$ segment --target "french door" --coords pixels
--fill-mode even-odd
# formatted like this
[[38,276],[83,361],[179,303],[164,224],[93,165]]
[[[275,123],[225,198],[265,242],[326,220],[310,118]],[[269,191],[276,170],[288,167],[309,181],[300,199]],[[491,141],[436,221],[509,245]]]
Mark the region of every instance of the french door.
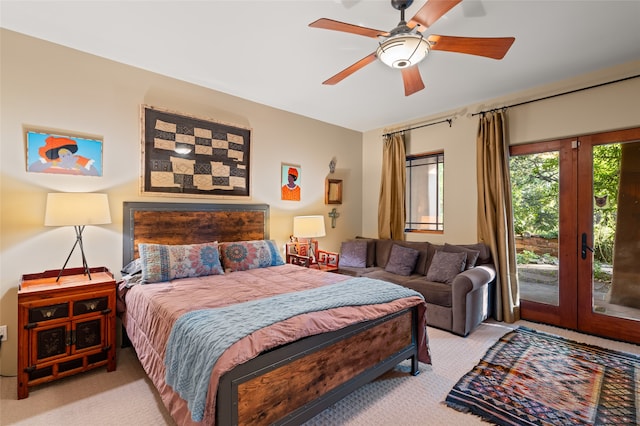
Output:
[[510,162],[518,259],[521,318],[544,323],[640,344],[640,129],[637,128],[510,147]]

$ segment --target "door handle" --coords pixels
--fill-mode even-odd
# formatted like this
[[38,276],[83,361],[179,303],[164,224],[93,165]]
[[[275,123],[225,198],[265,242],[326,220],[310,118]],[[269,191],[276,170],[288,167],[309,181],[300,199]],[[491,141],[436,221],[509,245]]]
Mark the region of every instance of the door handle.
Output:
[[586,233],[582,233],[582,234],[581,254],[582,259],[586,259],[587,254],[587,250],[591,251],[593,254],[593,248],[587,245],[587,235]]

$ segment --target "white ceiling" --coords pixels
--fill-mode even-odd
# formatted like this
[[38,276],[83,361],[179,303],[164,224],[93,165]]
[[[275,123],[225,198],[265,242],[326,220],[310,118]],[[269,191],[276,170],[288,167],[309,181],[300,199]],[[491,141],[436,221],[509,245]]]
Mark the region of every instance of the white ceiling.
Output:
[[[0,25],[5,28],[274,107],[359,131],[366,131],[435,114],[608,67],[640,59],[640,0],[535,1],[517,0],[464,0],[428,29],[425,34],[490,37],[514,36],[516,41],[504,59],[500,61],[457,53],[434,51],[419,65],[426,89],[405,98],[400,72],[375,61],[334,86],[321,85],[323,81],[376,50],[378,40],[357,35],[307,27],[310,22],[322,17],[388,31],[399,23],[400,13],[392,8],[389,0],[320,0],[148,1],[62,1],[0,0]],[[408,21],[426,1],[416,0],[405,14]]]

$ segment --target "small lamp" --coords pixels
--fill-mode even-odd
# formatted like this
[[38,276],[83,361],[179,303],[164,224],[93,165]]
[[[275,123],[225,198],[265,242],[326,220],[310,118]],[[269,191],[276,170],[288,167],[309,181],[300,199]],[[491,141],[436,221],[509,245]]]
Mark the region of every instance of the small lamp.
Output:
[[82,234],[86,225],[99,225],[111,223],[111,219],[107,195],[98,193],[48,193],[47,198],[44,226],[74,226],[76,234],[76,240],[56,280],[58,281],[64,270],[71,256],[77,245],[79,245],[81,252],[84,271],[90,280],[91,278],[89,268],[86,259],[83,247]]
[[294,217],[293,226],[293,235],[300,238],[306,238],[309,243],[309,250],[312,263],[316,263],[316,257],[315,248],[318,241],[313,239],[319,237],[324,237],[326,234],[324,222],[324,217],[320,215],[313,215],[311,216],[298,216]]

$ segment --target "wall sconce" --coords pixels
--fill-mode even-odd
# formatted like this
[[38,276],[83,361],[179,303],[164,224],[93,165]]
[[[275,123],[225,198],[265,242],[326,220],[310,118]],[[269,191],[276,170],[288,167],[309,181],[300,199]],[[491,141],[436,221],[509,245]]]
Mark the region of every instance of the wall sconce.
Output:
[[82,234],[86,225],[94,225],[111,224],[111,219],[107,195],[98,193],[49,193],[47,197],[44,226],[74,226],[76,234],[76,240],[56,280],[56,283],[62,274],[76,246],[80,247],[82,258],[84,272],[91,281],[89,268],[86,259],[83,247]]

